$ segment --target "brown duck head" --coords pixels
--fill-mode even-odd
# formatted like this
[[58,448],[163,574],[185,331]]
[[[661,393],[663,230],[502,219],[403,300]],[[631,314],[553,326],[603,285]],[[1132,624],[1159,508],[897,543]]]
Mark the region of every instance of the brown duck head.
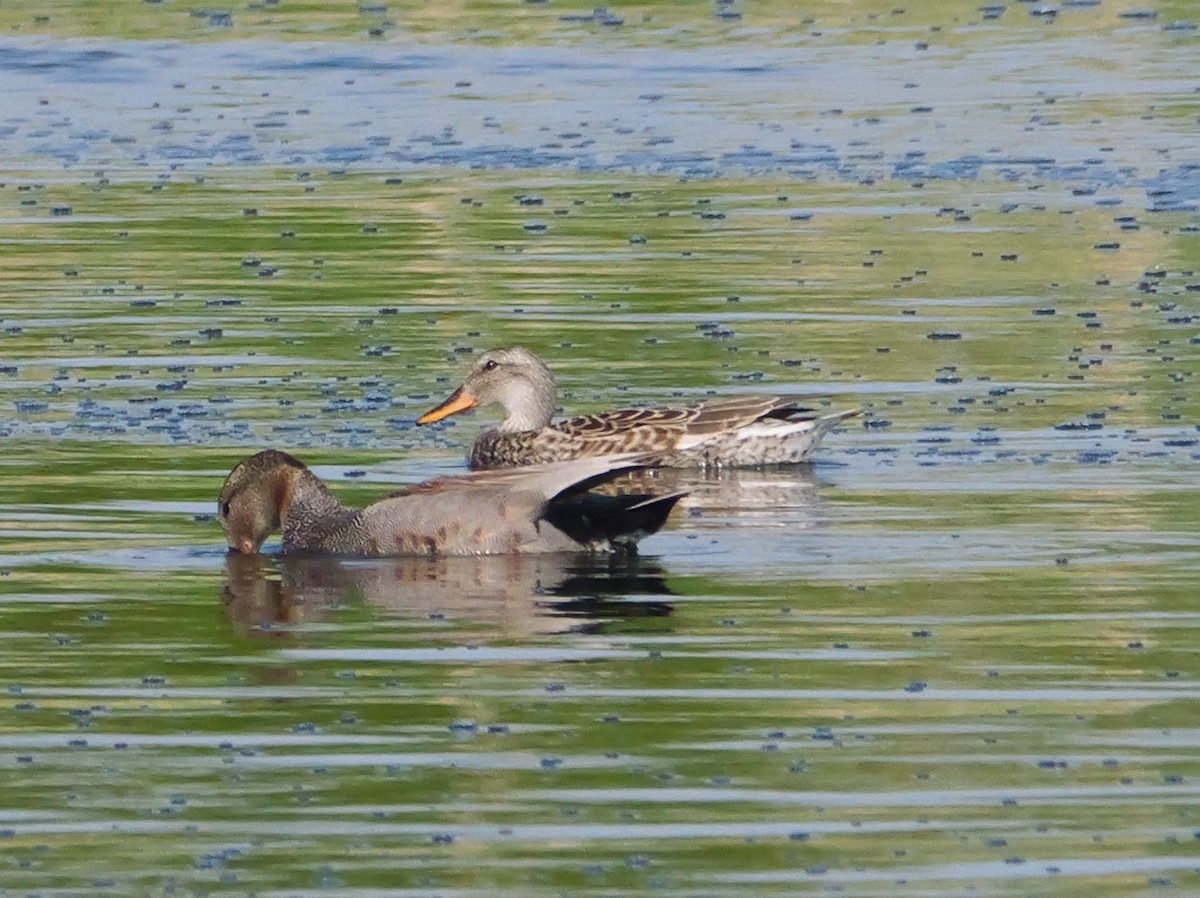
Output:
[[305,465],[287,453],[276,450],[268,450],[253,455],[237,465],[227,477],[218,498],[218,515],[230,551],[248,554],[256,553],[268,536],[279,529],[300,480],[308,471]]
[[454,414],[480,406],[500,404],[508,415],[499,430],[506,432],[539,429],[551,423],[556,399],[556,383],[553,373],[536,355],[521,346],[484,352],[476,361],[461,385],[442,403],[419,418],[417,423],[421,425],[435,422]]

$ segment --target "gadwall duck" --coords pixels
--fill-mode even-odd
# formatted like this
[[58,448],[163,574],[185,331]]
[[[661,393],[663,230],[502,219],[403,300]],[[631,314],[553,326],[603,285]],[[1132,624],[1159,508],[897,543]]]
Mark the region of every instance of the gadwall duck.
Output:
[[269,449],[244,460],[229,473],[218,499],[218,514],[230,551],[256,553],[269,535],[282,528],[284,553],[308,552],[367,557],[399,555],[472,555],[590,550],[634,550],[637,540],[658,530],[682,494],[609,496],[588,492],[588,488],[645,465],[639,456],[608,456],[506,471],[477,473],[428,481],[360,509],[345,507],[315,474],[289,453]]
[[556,402],[555,376],[540,359],[527,349],[517,347],[488,351],[479,357],[464,381],[444,402],[419,418],[417,424],[427,424],[475,407],[500,404],[508,415],[498,428],[485,430],[476,438],[468,459],[471,470],[511,467],[616,453],[647,451],[657,454],[655,465],[673,467],[747,467],[807,461],[823,435],[844,419],[861,413],[857,410],[821,414],[799,400],[775,396],[751,396],[716,399],[674,408],[630,408],[575,417],[551,424]]

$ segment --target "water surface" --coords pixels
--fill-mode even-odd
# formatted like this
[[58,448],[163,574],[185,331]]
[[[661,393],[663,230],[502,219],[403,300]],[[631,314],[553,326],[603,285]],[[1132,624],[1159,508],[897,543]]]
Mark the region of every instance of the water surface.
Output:
[[[6,4],[0,13],[0,640],[0,892],[16,895],[501,896],[581,895],[1182,896],[1197,893],[1200,520],[1197,515],[1200,175],[1194,9],[1166,2],[1146,11],[1106,1],[1055,6],[951,4],[638,4],[602,11],[560,4],[253,4],[225,10],[178,4]],[[823,395],[831,408],[862,406],[864,418],[829,436],[812,467],[649,482],[692,493],[636,561],[585,558],[326,561],[226,558],[212,513],[222,477],[239,458],[270,445],[300,454],[348,500],[361,503],[424,477],[455,472],[486,413],[419,430],[413,422],[452,389],[481,348],[527,344],[555,366],[566,411],[764,391]]]

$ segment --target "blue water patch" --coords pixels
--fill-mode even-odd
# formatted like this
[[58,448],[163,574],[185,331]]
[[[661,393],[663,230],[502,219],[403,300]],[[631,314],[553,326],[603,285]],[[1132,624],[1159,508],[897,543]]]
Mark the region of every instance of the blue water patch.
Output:
[[[1105,97],[1159,96],[1172,89],[1157,70],[1121,62],[1131,51],[1099,36],[1073,35],[1056,44],[961,56],[899,52],[896,46],[814,45],[801,55],[792,47],[740,44],[733,55],[695,46],[434,46],[396,41],[367,45],[230,40],[198,43],[0,38],[0,70],[13,109],[41,109],[44,116],[0,119],[0,153],[17,160],[49,159],[55,167],[230,164],[382,170],[445,166],[481,169],[567,168],[580,171],[647,173],[706,178],[754,175],[867,183],[877,180],[1053,180],[1079,184],[1080,194],[1125,186],[1146,191],[1147,208],[1157,211],[1193,211],[1200,196],[1194,156],[1182,152],[1187,141],[1163,115],[1109,121],[1104,145],[1087,122],[1106,112]],[[1113,61],[1100,84],[1085,60],[1103,57]],[[1047,52],[1057,51],[1056,68],[1037,80]],[[137,91],[112,91],[112,82],[138,83]],[[1014,83],[1012,71],[1032,72]]]
[[1192,161],[1172,169],[1167,169],[1144,181],[1146,192],[1150,200],[1149,212],[1194,212],[1200,208],[1200,163]]

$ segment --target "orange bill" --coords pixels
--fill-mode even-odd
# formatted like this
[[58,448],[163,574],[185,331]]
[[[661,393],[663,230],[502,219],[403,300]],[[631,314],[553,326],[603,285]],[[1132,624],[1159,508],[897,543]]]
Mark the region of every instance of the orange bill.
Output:
[[478,406],[478,400],[460,386],[440,405],[421,416],[416,423],[420,425],[436,422],[454,414],[469,410]]

